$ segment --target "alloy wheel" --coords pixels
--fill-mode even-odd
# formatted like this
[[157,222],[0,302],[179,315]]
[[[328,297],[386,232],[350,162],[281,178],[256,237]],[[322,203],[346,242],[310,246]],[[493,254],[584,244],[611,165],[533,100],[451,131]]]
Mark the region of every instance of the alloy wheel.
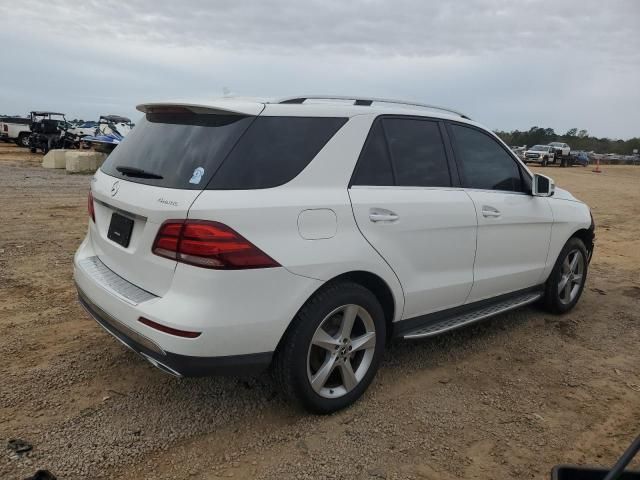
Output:
[[562,264],[561,269],[560,279],[558,283],[558,294],[560,302],[565,305],[569,304],[576,298],[580,291],[584,278],[585,259],[581,251],[577,249],[569,251]]
[[363,307],[353,304],[348,304],[337,308],[328,314],[320,324],[313,335],[307,356],[307,375],[311,386],[316,393],[325,398],[336,398],[344,396],[355,388],[365,376],[373,360],[376,346],[376,333],[374,321],[371,316]]

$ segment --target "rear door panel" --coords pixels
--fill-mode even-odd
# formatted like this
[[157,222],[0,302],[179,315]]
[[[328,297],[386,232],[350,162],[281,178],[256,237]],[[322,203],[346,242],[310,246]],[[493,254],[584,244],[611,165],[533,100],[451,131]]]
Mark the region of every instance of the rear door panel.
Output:
[[383,116],[374,123],[360,157],[349,193],[356,222],[363,235],[395,272],[402,286],[405,296],[404,319],[418,316],[463,304],[471,289],[473,281],[473,266],[475,254],[477,221],[473,202],[463,189],[455,186],[451,177],[451,162],[444,141],[440,124],[432,119],[404,116]]
[[[476,247],[476,216],[473,202],[462,189],[440,189],[401,187],[357,187],[350,188],[351,202],[358,227],[369,242],[389,264],[400,280],[405,296],[404,318],[410,318],[463,304],[471,289],[473,282],[473,265]],[[381,208],[394,212],[399,217],[395,222],[372,222],[370,218],[371,210]]]

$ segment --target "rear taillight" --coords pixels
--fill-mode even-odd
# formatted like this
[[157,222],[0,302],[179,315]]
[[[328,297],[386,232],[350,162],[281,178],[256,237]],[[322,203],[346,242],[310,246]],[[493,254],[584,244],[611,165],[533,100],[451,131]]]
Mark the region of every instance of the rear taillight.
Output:
[[88,201],[87,205],[88,209],[88,213],[90,217],[93,221],[95,224],[95,213],[93,196],[91,191],[90,189],[88,196]]
[[8,132],[8,126],[5,124],[4,123],[3,128],[4,132]]
[[180,221],[172,220],[164,223],[157,234],[152,250],[154,254],[181,262],[201,267],[215,269],[249,269],[279,267],[278,263],[254,245],[232,229],[225,225],[217,222],[192,220]]

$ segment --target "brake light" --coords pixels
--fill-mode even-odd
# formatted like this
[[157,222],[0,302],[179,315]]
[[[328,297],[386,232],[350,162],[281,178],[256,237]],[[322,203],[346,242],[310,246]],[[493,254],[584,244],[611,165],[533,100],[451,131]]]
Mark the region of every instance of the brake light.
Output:
[[6,132],[8,132],[8,126],[5,124],[3,124],[3,130]]
[[190,220],[183,221],[175,220],[169,220],[162,225],[156,237],[152,250],[154,254],[181,262],[205,268],[218,269],[250,269],[279,267],[278,263],[253,244],[229,227],[218,222]]
[[87,205],[88,209],[88,213],[90,217],[93,221],[95,224],[95,215],[94,202],[92,192],[90,189],[88,196],[88,203]]

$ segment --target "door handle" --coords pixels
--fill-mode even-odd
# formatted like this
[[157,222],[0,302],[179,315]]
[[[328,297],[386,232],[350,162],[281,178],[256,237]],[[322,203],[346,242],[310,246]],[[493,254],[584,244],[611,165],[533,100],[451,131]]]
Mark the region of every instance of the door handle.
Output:
[[490,217],[497,218],[501,216],[501,215],[500,211],[495,208],[494,207],[486,205],[482,207],[482,215],[485,217]]
[[398,220],[399,216],[395,213],[389,210],[380,208],[372,208],[369,213],[369,217],[371,221],[375,223],[380,222],[393,222]]

